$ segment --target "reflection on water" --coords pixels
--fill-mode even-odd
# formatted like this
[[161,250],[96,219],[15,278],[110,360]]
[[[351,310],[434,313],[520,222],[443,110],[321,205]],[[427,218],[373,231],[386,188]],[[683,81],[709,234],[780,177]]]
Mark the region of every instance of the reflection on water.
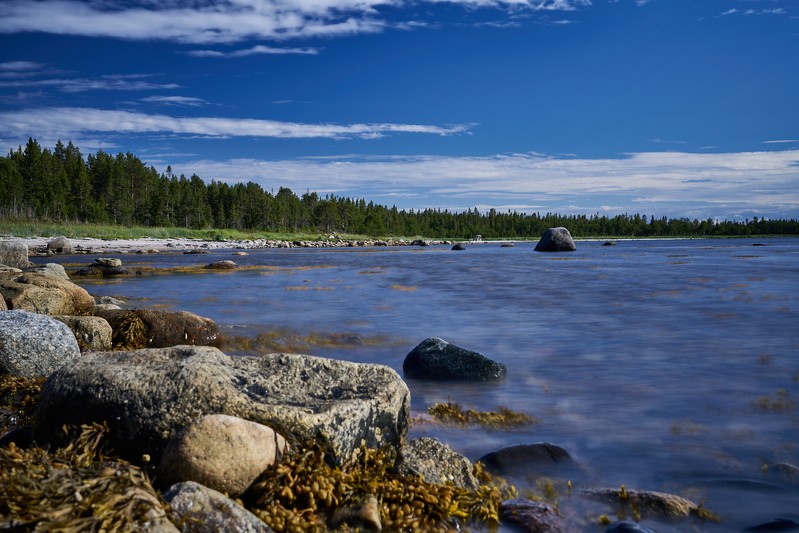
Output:
[[[450,252],[448,248],[316,249],[262,250],[234,260],[246,268],[236,272],[152,274],[110,281],[79,280],[92,294],[126,297],[133,306],[188,310],[216,320],[231,338],[252,339],[251,344],[229,344],[229,353],[283,348],[357,361],[387,364],[400,372],[404,355],[425,338],[437,336],[506,364],[509,377],[500,385],[409,382],[415,411],[436,403],[454,401],[470,409],[493,410],[502,405],[535,416],[541,423],[511,432],[423,426],[412,432],[441,438],[472,459],[507,444],[547,441],[566,448],[582,468],[572,475],[575,485],[621,486],[676,492],[703,502],[725,518],[721,526],[702,525],[705,531],[733,531],[799,510],[799,491],[772,482],[764,465],[782,462],[799,464],[799,333],[799,241],[777,238],[755,248],[753,240],[622,241],[610,248],[595,242],[578,242],[578,251],[567,255],[534,253],[531,246],[470,245],[465,252]],[[230,258],[230,251],[203,255],[122,256],[126,266],[185,268]],[[678,531],[663,524],[658,531]]]

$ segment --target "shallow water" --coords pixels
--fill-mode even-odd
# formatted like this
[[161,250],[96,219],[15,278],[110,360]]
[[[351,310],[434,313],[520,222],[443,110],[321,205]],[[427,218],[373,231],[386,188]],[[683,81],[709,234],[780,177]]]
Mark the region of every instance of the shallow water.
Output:
[[[247,257],[233,257],[230,249],[202,255],[165,254],[121,257],[127,267],[200,265],[231,258],[244,268],[238,271],[147,275],[104,281],[75,279],[93,294],[123,297],[134,307],[186,310],[214,319],[228,336],[254,337],[275,330],[277,341],[304,353],[389,365],[401,373],[404,356],[424,338],[436,336],[506,364],[509,376],[500,384],[445,384],[408,380],[414,410],[422,411],[435,402],[451,401],[482,411],[504,406],[536,416],[540,422],[522,430],[496,431],[417,426],[411,434],[436,436],[473,460],[504,445],[548,441],[567,449],[579,467],[562,473],[576,488],[595,486],[674,492],[702,502],[722,517],[722,524],[693,526],[699,531],[737,531],[781,516],[799,521],[799,490],[776,483],[764,473],[763,465],[782,462],[799,464],[799,332],[799,239],[618,241],[617,247],[584,240],[573,254],[533,253],[533,243],[506,247],[485,243],[457,252],[444,247],[249,250]],[[582,514],[595,512],[562,494],[561,506]],[[648,523],[659,531],[685,531],[685,526]],[[92,256],[78,256],[67,260],[87,265]]]

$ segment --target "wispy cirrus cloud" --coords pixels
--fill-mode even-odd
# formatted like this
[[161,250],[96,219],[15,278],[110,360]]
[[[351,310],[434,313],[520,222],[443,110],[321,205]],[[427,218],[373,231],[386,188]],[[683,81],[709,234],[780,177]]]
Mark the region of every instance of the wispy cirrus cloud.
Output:
[[0,88],[53,88],[68,93],[74,93],[98,90],[132,91],[174,89],[181,86],[173,83],[156,83],[147,79],[151,75],[107,75],[96,78],[40,77],[44,72],[30,70],[26,71],[30,75],[20,76],[3,75],[0,70]]
[[226,51],[214,50],[194,50],[186,52],[187,55],[198,57],[231,58],[245,57],[256,55],[317,55],[320,51],[315,48],[284,48],[261,45],[257,45],[250,48]]
[[721,16],[740,15],[783,15],[788,13],[784,8],[758,9],[742,9],[732,8],[728,10],[721,13]]
[[355,138],[368,139],[401,133],[447,135],[462,133],[469,129],[469,125],[459,125],[448,127],[429,125],[384,123],[340,124],[325,123],[313,124],[275,121],[271,120],[213,117],[182,117],[126,111],[89,108],[58,107],[54,108],[36,108],[0,112],[0,122],[4,123],[6,134],[12,137],[23,138],[30,136],[48,139],[80,137],[90,133],[133,134],[166,133],[180,135],[195,135],[213,137],[315,138],[329,138],[334,139]]
[[[379,7],[403,5],[411,0],[137,0],[121,5],[115,2],[105,3],[74,0],[5,0],[3,4],[3,22],[0,26],[0,33],[33,32],[140,40],[165,40],[191,44],[234,43],[247,39],[280,40],[304,37],[329,37],[383,31],[389,24],[379,16]],[[428,0],[433,3],[443,1],[450,4],[479,7],[527,9],[533,11],[571,11],[591,4],[590,0]]]
[[149,97],[141,98],[139,101],[147,103],[152,103],[176,106],[187,106],[194,107],[206,105],[209,103],[202,99],[194,97],[178,96],[151,96]]

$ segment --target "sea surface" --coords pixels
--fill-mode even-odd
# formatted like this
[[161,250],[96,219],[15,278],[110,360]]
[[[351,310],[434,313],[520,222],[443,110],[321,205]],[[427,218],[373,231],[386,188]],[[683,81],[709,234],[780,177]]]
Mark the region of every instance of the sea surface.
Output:
[[[686,496],[721,516],[721,524],[669,524],[644,522],[658,531],[737,531],[782,517],[799,522],[799,488],[781,482],[766,466],[778,463],[799,464],[799,239],[731,239],[723,240],[619,240],[615,246],[602,246],[602,241],[579,241],[573,253],[535,253],[530,242],[504,248],[496,243],[467,244],[464,251],[452,251],[449,246],[248,250],[248,256],[233,256],[233,249],[201,254],[120,255],[126,268],[175,267],[174,271],[106,280],[73,278],[93,294],[124,298],[128,307],[187,310],[216,320],[229,340],[226,353],[237,354],[283,350],[391,366],[401,374],[405,355],[427,337],[438,337],[507,365],[507,379],[497,384],[442,383],[408,380],[414,413],[423,414],[431,404],[450,401],[475,410],[494,410],[502,406],[532,415],[539,421],[521,429],[494,431],[475,426],[464,429],[423,423],[412,426],[411,436],[435,436],[472,460],[506,445],[548,442],[565,448],[574,460],[574,466],[549,472],[562,511],[585,517],[613,514],[610,508],[587,505],[575,494],[585,487],[607,487],[668,492]],[[198,266],[229,258],[242,267],[236,271],[180,271],[179,267]],[[73,267],[92,262],[92,256],[74,256]],[[517,487],[537,487],[521,473]],[[563,483],[572,481],[571,495]]]

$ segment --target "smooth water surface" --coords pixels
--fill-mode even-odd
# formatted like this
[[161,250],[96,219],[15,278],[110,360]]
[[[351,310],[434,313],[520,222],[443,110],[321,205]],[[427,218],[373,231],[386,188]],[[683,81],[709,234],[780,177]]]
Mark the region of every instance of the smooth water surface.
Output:
[[[251,338],[270,332],[308,354],[389,365],[401,373],[404,356],[426,337],[438,337],[506,364],[509,376],[500,384],[462,384],[409,381],[414,411],[424,412],[433,403],[451,401],[482,411],[504,406],[536,416],[540,422],[522,430],[496,431],[417,426],[411,436],[434,435],[473,460],[504,445],[547,441],[566,448],[580,467],[567,473],[575,487],[620,487],[673,492],[701,502],[724,518],[722,524],[697,526],[702,531],[736,531],[780,516],[799,521],[799,491],[771,481],[763,465],[785,462],[799,465],[799,239],[734,240],[619,241],[615,247],[584,240],[573,253],[535,253],[531,243],[502,248],[494,243],[472,244],[464,251],[427,247],[248,250],[247,257],[232,257],[231,249],[203,255],[122,255],[125,265],[182,266],[233,258],[242,268],[237,271],[135,276],[107,281],[77,279],[91,294],[120,296],[136,307],[186,310],[214,319],[227,335]],[[659,531],[681,531],[685,526],[656,525]],[[88,264],[90,255],[70,259]]]

